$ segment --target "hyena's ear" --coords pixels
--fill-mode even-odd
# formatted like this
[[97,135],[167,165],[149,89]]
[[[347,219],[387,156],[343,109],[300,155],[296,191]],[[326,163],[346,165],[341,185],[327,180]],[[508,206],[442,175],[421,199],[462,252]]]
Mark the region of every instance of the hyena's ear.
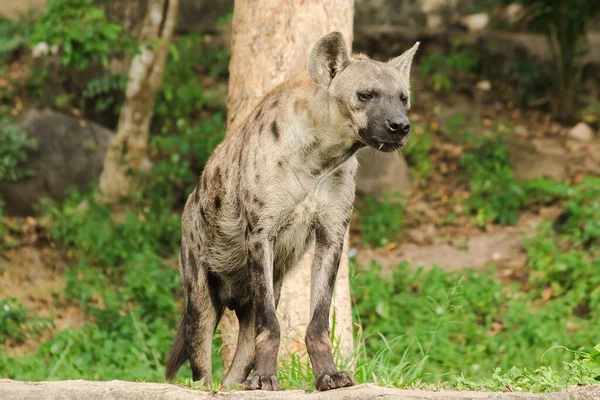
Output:
[[413,58],[419,46],[420,42],[416,42],[411,48],[407,50],[401,55],[395,58],[391,59],[388,63],[392,65],[398,69],[402,74],[408,82],[410,75],[410,71]]
[[313,47],[308,59],[308,71],[313,81],[323,87],[328,88],[334,76],[347,66],[350,61],[347,48],[341,33],[337,32],[331,32],[318,40]]

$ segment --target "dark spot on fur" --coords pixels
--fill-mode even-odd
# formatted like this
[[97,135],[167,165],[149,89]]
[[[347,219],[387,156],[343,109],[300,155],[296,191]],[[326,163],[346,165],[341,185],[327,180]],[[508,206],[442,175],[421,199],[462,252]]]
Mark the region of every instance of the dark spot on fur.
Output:
[[182,245],[180,250],[179,257],[179,263],[180,267],[183,267],[185,265],[184,260],[184,255],[185,249]]
[[202,184],[204,189],[206,189],[207,185],[207,178],[206,174],[203,174],[202,179]]
[[199,313],[199,312],[194,302],[194,297],[192,293],[193,288],[191,282],[187,285],[186,313],[188,318],[191,318],[196,319],[196,318]]
[[209,289],[209,293],[213,306],[215,310],[222,310],[223,307],[220,300],[218,295],[221,284],[221,279],[217,275],[210,271],[207,271],[207,285]]
[[336,178],[341,178],[343,176],[343,172],[345,172],[341,169],[338,169],[334,171],[333,176]]
[[255,178],[255,182],[258,184],[260,181],[260,175],[257,173],[256,172]]
[[203,208],[201,206],[200,208],[200,214],[202,219],[206,224],[207,220],[207,219]]
[[258,214],[252,211],[251,210],[248,214],[247,220],[253,224],[254,225],[256,225],[258,222],[259,218]]
[[215,172],[212,177],[211,182],[212,188],[210,189],[219,192],[222,187],[221,175],[220,168],[217,168]]
[[198,274],[198,268],[197,261],[191,248],[188,252],[188,259],[191,273],[194,280],[195,281],[197,280]]
[[264,123],[261,122],[259,129],[259,133],[262,133],[264,130]]
[[311,156],[320,146],[320,140],[315,138],[313,141],[306,146],[302,148],[303,155],[307,158],[311,158]]
[[221,200],[220,196],[216,195],[214,199],[215,207],[218,211],[221,207]]
[[320,175],[322,172],[323,171],[322,168],[318,167],[311,168],[311,174],[314,176]]
[[275,109],[278,105],[279,104],[279,100],[277,99],[276,99],[272,102],[271,107],[271,109]]
[[273,121],[271,125],[271,131],[275,139],[278,140],[279,138],[279,130],[276,121]]
[[265,206],[265,203],[261,200],[256,197],[253,198],[253,203],[257,205],[261,208]]
[[278,167],[281,168],[283,167],[283,164],[281,160],[280,159],[277,163]]

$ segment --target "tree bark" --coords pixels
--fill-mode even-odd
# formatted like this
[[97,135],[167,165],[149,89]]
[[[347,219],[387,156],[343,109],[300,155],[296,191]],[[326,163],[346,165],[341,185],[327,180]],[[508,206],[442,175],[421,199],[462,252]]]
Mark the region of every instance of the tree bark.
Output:
[[[176,22],[179,0],[148,0],[143,24],[139,28],[140,51],[133,59],[130,66],[125,101],[123,105],[116,134],[105,157],[104,168],[100,178],[98,196],[99,200],[109,203],[114,203],[132,194],[134,174],[150,163],[146,159],[149,137],[149,131],[156,95],[160,87],[169,50],[168,46],[172,38]],[[125,6],[122,10],[130,10]]]
[[123,26],[123,27],[132,37],[139,38],[142,31],[143,26],[147,25],[146,21],[146,17],[148,13],[148,8],[151,1],[149,0],[95,0],[96,4],[105,11],[107,18],[112,21],[117,22]]
[[[352,39],[354,5],[352,0],[237,0],[234,5],[229,87],[227,102],[227,135],[232,134],[264,96],[279,84],[294,77],[299,71],[306,68],[306,61],[313,44],[323,35],[333,31],[341,32],[350,46]],[[305,354],[304,336],[309,317],[310,270],[312,258],[310,253],[305,255],[299,266],[285,278],[278,313],[281,330],[281,354],[284,358],[291,353]],[[347,257],[342,257],[332,306],[335,323],[332,330],[336,336],[334,347],[339,349],[341,357],[350,356],[353,351],[352,321]],[[234,353],[237,334],[237,319],[233,313],[227,312],[222,319],[223,359],[225,371],[229,367]],[[344,254],[347,253],[347,236]]]

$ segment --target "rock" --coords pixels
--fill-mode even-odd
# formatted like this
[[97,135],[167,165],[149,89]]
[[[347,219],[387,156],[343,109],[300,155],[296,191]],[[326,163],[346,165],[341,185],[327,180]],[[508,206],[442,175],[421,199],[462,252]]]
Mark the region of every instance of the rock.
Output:
[[508,142],[506,146],[509,156],[509,160],[515,177],[520,180],[529,180],[541,177],[546,177],[557,181],[561,181],[565,180],[567,176],[566,163],[565,157],[553,151],[547,153],[540,149],[528,143],[527,142]]
[[504,10],[504,16],[507,22],[511,24],[513,24],[517,22],[523,15],[523,5],[516,3],[515,3],[508,5]]
[[491,91],[492,87],[490,80],[483,80],[478,82],[475,86],[474,95],[474,100],[476,104],[480,105],[484,104],[488,104],[492,102],[493,98]]
[[110,143],[112,132],[104,127],[56,112],[31,110],[24,117],[21,124],[25,132],[38,143],[37,149],[29,152],[25,167],[33,171],[33,177],[15,182],[1,182],[0,187],[0,196],[6,204],[7,213],[22,215],[32,215],[39,200],[46,197],[58,200],[64,199],[68,193],[68,189],[72,187],[82,190],[94,179],[98,177],[103,167],[104,155]]
[[152,383],[117,381],[99,382],[78,380],[46,382],[22,382],[5,379],[0,379],[0,397],[4,400],[64,399],[75,400],[116,400],[157,399],[199,400],[220,399],[253,400],[264,399],[315,400],[319,399],[338,400],[365,400],[374,399],[385,400],[400,399],[423,400],[510,400],[561,400],[567,398],[571,400],[600,400],[600,385],[595,385],[568,389],[561,392],[540,394],[512,392],[498,392],[494,393],[486,392],[409,390],[381,387],[371,384],[366,384],[324,392],[295,390],[288,390],[279,392],[257,391],[204,391],[188,389],[175,385]]
[[358,159],[360,164],[357,176],[357,195],[363,195],[370,194],[380,199],[383,193],[387,193],[391,195],[398,193],[404,195],[408,195],[412,189],[412,184],[407,164],[402,155],[398,153],[398,158],[393,154],[381,152],[371,148],[367,148],[358,152]]
[[568,135],[571,139],[588,142],[592,140],[594,136],[591,127],[585,123],[581,122],[569,130]]
[[491,90],[492,86],[490,81],[488,80],[481,80],[483,81],[479,81],[476,85],[477,90],[482,90],[480,91],[488,92]]
[[486,29],[489,24],[490,18],[487,13],[479,13],[470,15],[461,18],[461,23],[471,32],[477,32]]

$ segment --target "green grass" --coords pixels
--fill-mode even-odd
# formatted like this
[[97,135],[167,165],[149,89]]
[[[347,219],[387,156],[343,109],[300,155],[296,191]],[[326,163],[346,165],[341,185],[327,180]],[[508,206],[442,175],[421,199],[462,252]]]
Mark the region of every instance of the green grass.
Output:
[[[374,264],[368,268],[353,265],[351,276],[355,321],[359,322],[355,374],[359,382],[376,382],[383,385],[405,387],[442,384],[451,387],[501,390],[499,385],[507,380],[524,389],[545,391],[580,382],[592,382],[593,361],[598,357],[591,348],[597,341],[596,330],[600,323],[596,273],[598,266],[594,261],[580,262],[557,278],[552,269],[539,269],[538,259],[557,257],[550,265],[563,265],[561,253],[546,245],[548,239],[560,241],[544,229],[527,243],[529,283],[505,285],[498,280],[494,270],[446,273],[437,267],[431,270],[415,269],[404,262],[393,269],[390,276],[381,276],[381,267]],[[105,208],[89,201],[87,213],[77,213],[74,208],[83,198],[75,196],[61,208],[49,207],[46,224],[54,239],[74,251],[76,263],[67,272],[66,297],[84,309],[91,322],[83,328],[64,331],[43,343],[35,353],[13,359],[1,350],[0,375],[16,379],[29,380],[81,378],[103,380],[114,379],[162,381],[164,358],[173,336],[179,312],[176,300],[179,289],[178,270],[166,267],[165,261],[174,256],[178,238],[176,215],[167,210],[164,214],[132,213],[122,220],[113,221]],[[291,361],[279,371],[283,387],[313,389],[310,366],[298,358]],[[543,299],[544,289],[558,282],[564,287],[549,299]],[[558,345],[587,351],[577,353],[561,350],[546,351]],[[215,367],[219,366],[217,338],[215,342]],[[585,243],[571,251],[585,253]],[[186,368],[179,376],[182,382],[189,372]],[[579,237],[570,230],[566,238]],[[587,196],[574,196],[574,202]],[[533,381],[535,376],[545,381]]]
[[468,152],[461,159],[460,164],[465,169],[470,195],[466,203],[475,217],[477,225],[484,226],[490,222],[496,222],[505,225],[511,225],[517,223],[518,213],[525,203],[526,194],[522,185],[515,177],[510,167],[508,152],[499,140],[494,138],[481,140]]
[[26,308],[15,298],[8,297],[0,300],[0,344],[5,344],[9,343],[18,344],[24,343],[28,339],[36,336],[42,333],[52,324],[51,319],[38,317],[30,317]]
[[382,246],[394,241],[399,234],[403,232],[403,206],[399,195],[392,196],[383,192],[381,201],[370,195],[365,196],[357,207],[361,232],[361,238],[364,243],[374,246]]

